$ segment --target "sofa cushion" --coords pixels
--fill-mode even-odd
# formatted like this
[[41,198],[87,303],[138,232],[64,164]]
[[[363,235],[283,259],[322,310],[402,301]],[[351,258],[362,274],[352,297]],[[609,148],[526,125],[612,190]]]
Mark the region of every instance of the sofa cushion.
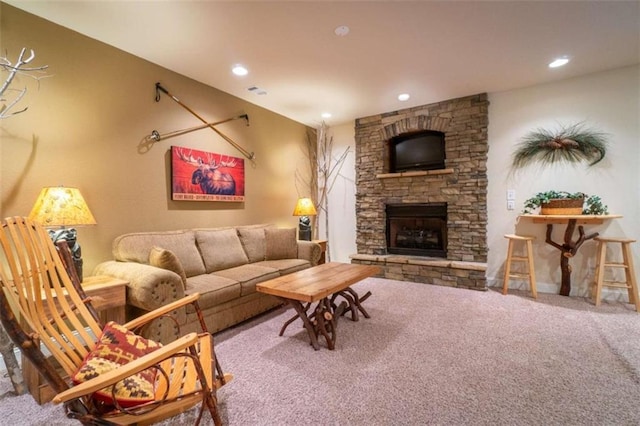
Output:
[[[184,292],[188,295],[196,293],[200,293],[200,297],[198,303],[201,309],[204,310],[218,305],[240,297],[241,293],[241,286],[239,282],[228,278],[211,274],[202,274],[202,275],[191,277],[187,279],[187,288]],[[192,305],[187,305],[187,313],[191,313],[195,310]]]
[[281,275],[283,275],[305,269],[311,267],[311,263],[309,261],[302,259],[281,259],[279,260],[268,260],[256,263],[257,266],[262,266],[277,269]]
[[157,246],[152,248],[149,257],[149,265],[168,270],[174,272],[180,276],[184,287],[186,290],[187,277],[180,261],[174,253],[169,250],[167,250]]
[[251,264],[248,264],[237,267],[218,271],[212,274],[235,280],[241,283],[241,297],[255,292],[255,285],[260,282],[279,277],[280,275],[278,270],[267,266]]
[[296,228],[267,228],[264,230],[265,236],[266,249],[265,258],[267,260],[292,259],[297,259],[297,251]]
[[165,231],[163,232],[148,232],[124,234],[116,238],[113,243],[113,254],[115,260],[127,262],[148,263],[151,250],[154,246],[161,247],[174,253],[182,265],[187,277],[193,276],[205,273],[205,266],[196,245],[195,234],[193,231]]
[[220,270],[231,268],[245,264],[249,261],[243,249],[239,237],[235,228],[215,230],[196,230],[195,233],[198,246],[205,264],[206,272],[209,273]]
[[264,228],[239,228],[238,233],[243,247],[250,263],[265,260],[266,252],[266,241]]

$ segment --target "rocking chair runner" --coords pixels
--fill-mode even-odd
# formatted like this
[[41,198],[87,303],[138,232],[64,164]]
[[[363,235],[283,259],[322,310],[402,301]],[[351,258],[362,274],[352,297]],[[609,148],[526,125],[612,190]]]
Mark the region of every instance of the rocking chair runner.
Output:
[[[103,329],[72,268],[63,261],[68,254],[68,247],[62,243],[60,256],[44,228],[25,218],[14,217],[2,220],[0,232],[0,245],[5,258],[0,260],[0,319],[8,334],[57,394],[53,399],[53,403],[64,403],[67,416],[88,425],[105,425],[150,424],[183,412],[200,403],[200,408],[195,424],[199,424],[206,406],[217,426],[221,424],[217,406],[216,389],[232,379],[232,375],[223,373],[215,357],[213,339],[200,315],[203,334],[191,333],[115,369],[76,385],[67,378],[74,375],[85,358],[96,346],[96,336],[100,336]],[[115,384],[146,370],[157,371],[154,388],[155,400],[135,406],[122,408],[116,397],[115,407],[106,412],[93,398],[94,392],[113,388]],[[192,304],[199,314],[198,294],[194,294],[142,316],[123,325],[127,330],[135,332],[154,319],[167,315],[181,306]],[[42,343],[53,356],[49,359],[41,350]]]

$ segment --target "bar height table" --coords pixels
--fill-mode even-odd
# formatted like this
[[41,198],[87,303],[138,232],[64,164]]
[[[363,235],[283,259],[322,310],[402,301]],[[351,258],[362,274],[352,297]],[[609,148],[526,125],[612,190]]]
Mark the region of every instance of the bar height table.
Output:
[[[543,223],[547,225],[546,236],[545,242],[561,251],[560,262],[562,277],[561,286],[559,294],[568,297],[571,289],[571,275],[572,269],[569,263],[569,259],[573,257],[584,242],[600,235],[596,232],[591,234],[585,234],[584,226],[589,224],[593,225],[602,224],[606,220],[622,218],[622,215],[552,215],[524,214],[518,216],[518,221],[522,218],[533,221],[533,223]],[[554,224],[566,224],[564,235],[564,239],[562,244],[556,242],[551,239],[552,232]],[[576,226],[578,224],[578,238],[574,240],[574,234]]]

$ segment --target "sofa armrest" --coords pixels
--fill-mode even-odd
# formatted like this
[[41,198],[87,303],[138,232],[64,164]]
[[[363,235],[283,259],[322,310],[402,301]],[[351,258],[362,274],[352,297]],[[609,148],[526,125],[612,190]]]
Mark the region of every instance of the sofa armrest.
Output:
[[107,261],[100,264],[94,270],[94,275],[108,275],[128,281],[127,296],[127,304],[137,307],[146,311],[151,311],[185,297],[183,284],[179,275],[171,271],[148,265],[134,262]]
[[316,266],[321,258],[322,250],[321,246],[319,244],[312,241],[297,240],[298,250],[298,258],[308,260],[312,266]]

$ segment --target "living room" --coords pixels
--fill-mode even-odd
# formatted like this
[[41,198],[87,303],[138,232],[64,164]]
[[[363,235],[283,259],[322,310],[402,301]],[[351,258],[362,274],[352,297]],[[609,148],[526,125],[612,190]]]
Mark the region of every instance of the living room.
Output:
[[[17,53],[27,45],[35,51],[37,65],[48,65],[50,75],[28,89],[28,112],[2,121],[2,193],[0,208],[3,216],[28,215],[42,187],[62,185],[80,188],[97,221],[97,225],[78,228],[86,272],[111,256],[111,243],[116,236],[129,232],[195,227],[271,223],[283,226],[297,226],[297,218],[290,215],[297,198],[309,195],[294,176],[308,174],[309,164],[306,154],[306,126],[212,88],[2,3],[2,51]],[[584,192],[601,196],[611,212],[623,217],[593,228],[609,234],[636,237],[640,226],[634,219],[640,207],[636,198],[638,181],[635,162],[639,157],[637,115],[637,64],[578,77],[488,94],[488,117],[489,153],[487,161],[487,286],[500,285],[506,243],[502,235],[513,232],[525,200],[538,192],[550,189]],[[250,126],[235,120],[220,127],[228,136],[256,154],[255,162],[245,161],[246,194],[244,203],[190,202],[171,201],[169,146],[175,145],[241,157],[238,151],[208,130],[149,145],[147,153],[143,149],[144,138],[154,129],[161,133],[187,128],[200,123],[167,97],[155,102],[155,83],[160,82],[202,116],[222,119],[248,113]],[[609,135],[610,147],[606,158],[597,165],[557,165],[547,168],[534,166],[514,171],[510,164],[516,145],[526,133],[541,127],[553,128],[581,121]],[[335,152],[351,148],[329,197],[330,216],[341,219],[329,221],[330,259],[347,263],[356,250],[355,179],[355,148],[353,122],[330,127]],[[544,243],[544,227],[521,221],[517,226],[518,232],[536,236],[537,276],[542,291],[557,292],[557,250]],[[575,294],[586,295],[589,279],[593,277],[595,244],[585,245],[574,260]],[[516,190],[515,210],[507,210],[506,190]],[[634,259],[640,262],[638,251],[634,249]]]
[[[17,83],[30,85],[24,104],[29,110],[2,121],[0,155],[0,212],[2,217],[28,215],[42,187],[61,185],[80,188],[96,219],[97,225],[77,228],[87,275],[102,261],[112,259],[112,241],[119,235],[132,232],[271,223],[284,227],[296,227],[299,219],[291,214],[298,197],[309,194],[294,181],[297,174],[309,175],[309,161],[305,154],[308,126],[31,14],[4,2],[0,3],[0,46],[4,56],[14,57],[24,46],[35,51],[34,65],[48,65],[47,77],[36,82],[23,76]],[[559,251],[545,243],[545,226],[517,219],[527,198],[547,189],[578,191],[600,195],[610,212],[623,217],[589,228],[589,232],[634,238],[640,237],[640,178],[637,166],[640,156],[640,67],[636,53],[636,62],[612,69],[488,94],[488,154],[486,164],[486,287],[501,287],[507,242],[502,236],[513,233],[534,235],[538,291],[557,295],[560,277]],[[245,159],[245,197],[242,203],[172,201],[171,196],[171,145],[241,157],[236,149],[206,129],[178,138],[145,145],[145,137],[155,130],[163,133],[200,124],[164,94],[157,103],[155,85],[158,81],[203,116],[216,121],[246,113],[250,119],[249,127],[240,121],[226,123],[218,128],[255,154],[255,162]],[[589,168],[585,163],[512,170],[512,155],[520,139],[533,129],[583,121],[611,138],[605,160]],[[329,234],[330,259],[349,264],[351,256],[358,253],[356,203],[356,151],[355,122],[329,126],[336,152],[351,148],[330,195]],[[573,259],[572,297],[586,297],[595,273],[595,243],[586,243]],[[515,209],[507,210],[507,190],[516,190]],[[626,300],[625,293],[612,291],[604,295],[607,300]],[[640,264],[640,248],[633,247],[635,265]],[[385,114],[404,110],[400,107],[375,113]],[[554,239],[561,240],[561,231],[555,230]]]

